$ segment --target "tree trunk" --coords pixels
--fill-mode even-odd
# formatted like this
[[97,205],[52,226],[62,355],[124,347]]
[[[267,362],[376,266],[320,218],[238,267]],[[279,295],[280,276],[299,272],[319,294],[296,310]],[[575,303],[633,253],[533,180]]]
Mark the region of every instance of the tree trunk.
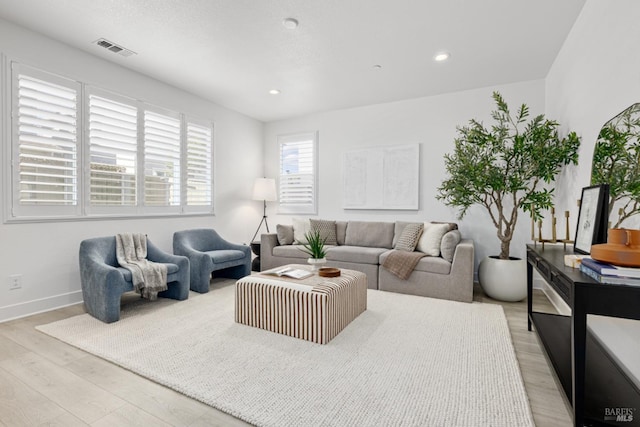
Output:
[[501,246],[500,259],[509,259],[510,244],[510,240],[506,240],[508,241],[501,241]]

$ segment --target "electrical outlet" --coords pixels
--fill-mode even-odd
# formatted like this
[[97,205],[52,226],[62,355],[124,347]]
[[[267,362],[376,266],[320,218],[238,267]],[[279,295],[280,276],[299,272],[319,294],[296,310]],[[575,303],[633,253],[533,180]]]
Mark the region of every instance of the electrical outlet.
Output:
[[9,290],[21,289],[22,285],[22,275],[20,274],[17,274],[9,276]]

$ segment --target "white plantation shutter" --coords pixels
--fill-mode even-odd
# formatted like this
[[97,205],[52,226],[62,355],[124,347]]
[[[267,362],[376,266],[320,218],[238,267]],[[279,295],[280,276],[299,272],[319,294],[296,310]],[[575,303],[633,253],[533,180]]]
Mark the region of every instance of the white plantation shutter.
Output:
[[204,126],[189,122],[187,124],[187,180],[186,184],[187,188],[187,206],[212,206],[212,163],[213,135],[211,126]]
[[76,212],[78,204],[78,96],[80,85],[76,82],[43,73],[13,64],[14,87],[13,108],[13,130],[14,134],[13,159],[13,215],[32,215],[71,214]]
[[137,147],[137,107],[111,99],[91,93],[88,98],[89,122],[90,206],[136,206],[137,199],[136,195]]
[[6,222],[54,220],[58,218],[107,217],[126,217],[138,215],[201,215],[213,213],[214,156],[213,125],[211,121],[197,119],[169,110],[12,61],[10,67],[8,98],[10,105],[10,143],[7,148],[7,156],[0,156],[7,181],[6,199],[3,204]]
[[144,114],[144,206],[180,206],[180,163],[181,141],[181,122],[179,118],[153,112],[146,109]]
[[303,134],[283,136],[278,138],[280,151],[279,198],[280,213],[316,213],[316,147],[317,135],[313,132]]

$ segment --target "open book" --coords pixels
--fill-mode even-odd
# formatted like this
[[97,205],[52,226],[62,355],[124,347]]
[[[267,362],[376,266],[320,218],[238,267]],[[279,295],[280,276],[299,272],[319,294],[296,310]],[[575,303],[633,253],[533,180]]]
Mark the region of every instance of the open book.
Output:
[[296,269],[289,267],[285,267],[283,268],[270,270],[268,271],[262,272],[263,274],[274,275],[279,277],[283,276],[290,277],[296,279],[303,279],[308,277],[313,276],[313,273],[309,271],[301,269]]

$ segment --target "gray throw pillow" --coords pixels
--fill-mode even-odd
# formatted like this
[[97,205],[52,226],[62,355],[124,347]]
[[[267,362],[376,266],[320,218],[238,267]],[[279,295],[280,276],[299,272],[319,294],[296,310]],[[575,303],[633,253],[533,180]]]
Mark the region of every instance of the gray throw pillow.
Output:
[[410,223],[405,225],[402,231],[395,244],[394,249],[404,251],[413,252],[416,246],[423,231],[424,227],[424,223]]
[[461,235],[460,231],[456,229],[457,230],[452,230],[444,234],[441,241],[441,246],[440,250],[442,258],[452,263],[456,248],[458,244],[461,240]]
[[276,228],[276,232],[279,245],[289,245],[293,244],[294,238],[294,233],[292,225],[284,225],[278,224]]
[[320,233],[320,237],[324,240],[326,245],[337,245],[336,226],[336,221],[310,219],[311,230],[315,232],[317,231]]

